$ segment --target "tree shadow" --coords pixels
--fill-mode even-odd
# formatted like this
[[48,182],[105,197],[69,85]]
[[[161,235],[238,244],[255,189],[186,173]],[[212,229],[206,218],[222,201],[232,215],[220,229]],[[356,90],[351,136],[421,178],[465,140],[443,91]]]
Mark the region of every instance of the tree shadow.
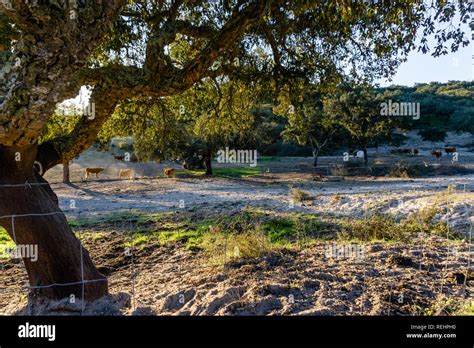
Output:
[[[69,298],[65,298],[58,300],[53,300],[42,298],[40,299],[30,298],[25,306],[17,310],[13,315],[20,316],[79,316],[83,315],[94,316],[120,316],[125,315],[121,312],[131,307],[131,298],[130,294],[123,292],[115,294],[110,294],[92,302],[86,300],[83,305],[82,300],[78,298],[73,299]],[[132,315],[156,315],[149,307],[138,307],[133,311]]]

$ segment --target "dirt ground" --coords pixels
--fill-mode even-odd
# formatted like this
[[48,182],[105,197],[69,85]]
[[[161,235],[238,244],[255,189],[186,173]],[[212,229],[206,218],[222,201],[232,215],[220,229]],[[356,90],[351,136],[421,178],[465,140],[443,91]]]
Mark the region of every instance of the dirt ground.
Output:
[[[99,270],[108,276],[110,295],[93,303],[82,303],[79,298],[73,304],[68,300],[28,304],[28,294],[22,287],[27,284],[26,274],[20,260],[0,260],[0,314],[183,315],[391,315],[452,314],[453,301],[474,302],[474,276],[469,266],[472,259],[472,247],[468,244],[473,220],[474,190],[474,174],[412,178],[370,177],[356,176],[333,182],[315,181],[310,158],[286,158],[261,162],[262,173],[248,178],[197,177],[163,178],[163,168],[170,166],[180,169],[177,164],[144,164],[113,162],[110,154],[90,150],[71,165],[72,185],[61,184],[61,167],[54,168],[46,176],[60,200],[60,206],[70,219],[82,218],[93,219],[118,211],[169,212],[183,211],[202,216],[236,212],[246,207],[258,208],[272,212],[295,212],[346,217],[361,217],[375,211],[403,216],[435,203],[440,209],[437,219],[447,223],[453,229],[465,234],[465,240],[456,242],[437,237],[420,236],[409,244],[373,242],[364,245],[364,258],[327,258],[326,253],[332,242],[322,242],[305,249],[268,250],[264,257],[255,260],[227,263],[226,267],[210,265],[200,252],[185,249],[179,242],[171,245],[147,244],[145,248],[134,251],[133,256],[124,254],[123,248],[127,235],[112,229],[95,238],[83,240]],[[101,178],[84,182],[80,179],[84,166],[107,167]],[[291,188],[300,188],[315,198],[311,203],[292,202],[290,192]],[[133,168],[137,174],[136,180],[117,180],[116,174],[120,168]],[[402,160],[439,165],[426,154]],[[466,150],[463,154],[463,166],[474,168],[474,155]],[[372,153],[373,161],[393,162],[395,157],[380,153]],[[442,200],[443,194],[450,185],[456,189],[447,202]],[[340,158],[320,158],[321,167]]]
[[[449,314],[449,298],[472,300],[474,273],[467,273],[468,245],[449,246],[442,240],[433,238],[418,240],[410,245],[375,243],[368,245],[363,259],[338,259],[326,257],[327,244],[316,245],[308,249],[268,251],[268,255],[255,261],[229,262],[225,268],[209,265],[199,254],[177,247],[150,245],[133,253],[133,259],[123,253],[124,234],[111,233],[91,243],[85,243],[99,269],[109,275],[110,295],[93,303],[82,304],[79,299],[73,304],[68,300],[38,303],[27,306],[27,292],[13,292],[2,294],[2,314],[107,315],[381,315],[406,315],[429,314]],[[11,285],[18,284],[18,275],[26,283],[26,276],[19,262],[4,269],[3,280]],[[443,303],[447,306],[436,307],[435,303]]]

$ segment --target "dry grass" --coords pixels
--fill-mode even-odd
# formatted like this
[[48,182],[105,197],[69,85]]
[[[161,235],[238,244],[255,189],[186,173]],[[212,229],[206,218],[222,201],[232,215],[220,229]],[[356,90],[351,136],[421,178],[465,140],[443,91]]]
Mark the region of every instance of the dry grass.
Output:
[[232,229],[231,226],[222,227],[222,226],[212,227],[211,232],[204,234],[201,245],[211,265],[223,265],[227,262],[236,261],[242,259],[250,259],[262,257],[270,243],[270,241],[263,231],[261,224],[257,223],[253,224],[247,224],[236,229]]
[[309,201],[313,200],[313,198],[310,194],[306,192],[296,188],[292,188],[290,192],[290,195],[292,199],[296,202],[300,202]]

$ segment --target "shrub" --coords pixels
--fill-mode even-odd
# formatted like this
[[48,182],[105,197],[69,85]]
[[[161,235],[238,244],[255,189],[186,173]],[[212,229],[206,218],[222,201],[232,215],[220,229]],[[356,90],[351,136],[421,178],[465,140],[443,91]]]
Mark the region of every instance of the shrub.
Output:
[[313,200],[313,197],[308,193],[299,189],[295,188],[292,188],[294,189],[291,189],[290,194],[293,200],[297,202],[301,202]]
[[415,177],[420,175],[420,171],[418,166],[416,166],[410,165],[404,162],[398,162],[395,166],[390,169],[389,174],[390,176],[395,177],[406,178]]

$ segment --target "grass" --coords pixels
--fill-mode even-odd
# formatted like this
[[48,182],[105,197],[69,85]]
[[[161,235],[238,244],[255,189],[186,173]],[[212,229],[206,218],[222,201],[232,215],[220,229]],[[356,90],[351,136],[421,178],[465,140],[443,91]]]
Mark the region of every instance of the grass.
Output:
[[[260,167],[241,166],[237,167],[217,168],[213,169],[213,177],[241,178],[254,176],[262,173],[262,169]],[[176,175],[178,177],[189,175],[198,176],[205,176],[205,170],[184,170],[186,171],[177,172]]]
[[[462,235],[448,230],[446,224],[433,220],[438,211],[434,208],[427,208],[400,221],[390,216],[374,214],[364,218],[342,218],[299,213],[278,213],[261,209],[247,208],[236,214],[209,217],[204,219],[190,215],[180,215],[176,213],[161,213],[151,214],[131,212],[117,214],[90,221],[83,220],[70,222],[78,228],[89,228],[93,226],[106,226],[113,225],[128,228],[131,219],[134,230],[127,246],[144,247],[150,242],[162,244],[180,243],[188,249],[206,251],[211,254],[221,247],[224,240],[227,244],[227,250],[237,247],[242,258],[247,258],[251,255],[260,255],[265,251],[251,250],[251,246],[258,240],[267,248],[287,248],[304,247],[328,240],[337,240],[363,242],[380,241],[408,242],[421,233],[443,237],[447,236],[454,241],[462,239]],[[232,259],[234,254],[231,249],[232,255],[226,255],[226,259]],[[101,239],[100,233],[95,239]],[[120,224],[125,220],[125,225]]]
[[438,208],[432,206],[421,210],[417,213],[411,215],[401,221],[397,221],[394,217],[377,213],[369,216],[364,219],[350,219],[340,220],[341,231],[337,233],[339,239],[347,240],[368,241],[393,241],[408,242],[413,238],[420,234],[433,235],[450,239],[461,240],[464,236],[460,233],[447,228],[446,222],[438,222],[434,220],[435,215],[439,212]]
[[393,177],[402,178],[408,178],[420,176],[421,172],[420,170],[421,166],[419,165],[412,165],[408,164],[402,161],[397,163],[391,168],[389,172],[389,176]]
[[[165,244],[179,242],[186,248],[192,250],[200,250],[209,255],[213,259],[224,260],[230,260],[238,258],[248,258],[260,256],[271,248],[290,248],[301,247],[314,244],[315,240],[324,240],[333,235],[333,225],[324,222],[314,215],[296,214],[285,214],[277,215],[268,213],[264,211],[257,211],[247,210],[235,215],[223,216],[194,221],[190,220],[170,223],[160,222],[159,227],[153,229],[145,227],[137,228],[132,235],[132,240],[128,242],[126,246],[143,247],[150,242]],[[239,250],[238,254],[234,250]]]
[[258,158],[258,162],[263,162],[274,161],[279,162],[283,159],[281,157],[273,156],[261,156],[259,157]]
[[91,219],[84,218],[82,217],[69,219],[69,225],[73,228],[78,228],[91,227],[99,225],[117,225],[119,224],[125,227],[130,226],[130,224],[137,225],[151,223],[155,222],[159,222],[172,215],[174,213],[172,212],[147,213],[139,211],[132,210],[128,211],[125,211],[113,213],[95,218]]
[[7,249],[11,249],[15,246],[14,242],[10,237],[5,229],[0,227],[0,259],[4,259],[9,258],[8,254],[4,252]]
[[456,316],[474,316],[474,301],[469,301],[461,300],[457,298],[449,297],[443,297],[437,301],[431,306],[427,308],[419,308],[422,315],[429,316],[437,316],[441,315]]
[[214,229],[212,233],[207,233],[202,236],[201,242],[199,247],[203,249],[211,264],[218,265],[222,265],[227,261],[235,261],[245,259],[252,259],[261,257],[267,250],[269,243],[268,239],[263,232],[260,225],[254,225],[252,226],[247,226],[239,233],[232,233],[228,231],[224,232],[224,230]]
[[[142,248],[151,243],[167,244],[178,243],[191,250],[200,250],[216,261],[252,258],[261,256],[271,248],[302,248],[328,240],[363,242],[383,241],[388,242],[408,242],[422,234],[446,237],[453,241],[461,240],[463,236],[447,229],[446,223],[438,222],[434,219],[439,212],[435,205],[423,209],[401,220],[397,220],[392,216],[376,213],[364,218],[343,218],[300,213],[276,212],[259,208],[248,207],[237,213],[203,218],[195,215],[169,212],[152,214],[134,211],[119,212],[93,220],[80,219],[69,222],[73,227],[82,229],[94,226],[106,226],[113,225],[129,230],[131,225],[134,230],[126,246]],[[301,201],[312,199],[309,193],[294,188],[291,192],[295,200]],[[336,194],[332,200],[338,201],[344,198]],[[437,200],[442,200],[447,197],[441,193]],[[446,194],[453,193],[449,190]],[[101,239],[100,235],[95,239]]]

